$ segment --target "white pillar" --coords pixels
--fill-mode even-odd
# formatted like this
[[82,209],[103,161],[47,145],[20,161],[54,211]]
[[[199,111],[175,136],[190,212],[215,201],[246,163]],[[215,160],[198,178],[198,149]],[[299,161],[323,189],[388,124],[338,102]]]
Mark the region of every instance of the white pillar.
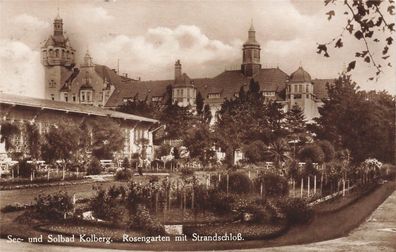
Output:
[[314,194],[316,194],[317,183],[316,174],[314,177]]
[[303,177],[301,180],[301,185],[300,198],[304,197],[303,196]]

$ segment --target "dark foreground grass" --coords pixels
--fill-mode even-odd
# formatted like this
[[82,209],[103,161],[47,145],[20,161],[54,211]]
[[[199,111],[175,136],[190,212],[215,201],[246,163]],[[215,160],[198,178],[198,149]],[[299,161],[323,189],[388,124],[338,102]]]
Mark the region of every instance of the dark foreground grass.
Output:
[[[349,206],[341,208],[339,211],[334,211],[327,213],[322,213],[315,216],[309,224],[292,227],[283,235],[273,239],[235,242],[195,242],[191,241],[183,242],[159,242],[148,244],[124,243],[101,244],[95,243],[72,243],[66,245],[75,246],[100,247],[108,249],[152,250],[180,250],[178,251],[233,249],[240,249],[281,246],[287,245],[309,243],[331,239],[344,236],[363,222],[395,189],[396,182],[390,182],[379,186],[379,187],[367,195],[353,202]],[[10,225],[4,226],[4,215],[2,218],[1,237],[5,238],[7,234],[13,233],[20,237],[23,234],[27,234],[33,230],[28,231],[29,227],[23,226],[18,227],[17,222]],[[224,234],[228,231],[224,229]]]

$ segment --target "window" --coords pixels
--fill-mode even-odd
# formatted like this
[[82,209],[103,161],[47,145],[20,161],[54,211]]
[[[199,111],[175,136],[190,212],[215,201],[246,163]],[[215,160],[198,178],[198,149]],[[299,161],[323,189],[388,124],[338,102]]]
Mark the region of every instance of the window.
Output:
[[298,89],[297,85],[294,85],[294,93],[297,93],[298,92],[297,88]]
[[76,96],[74,95],[72,96],[73,102],[76,102]]
[[55,95],[53,94],[49,95],[51,96],[51,100],[55,100]]
[[50,80],[49,83],[49,88],[55,88],[56,86],[56,82],[54,80]]
[[301,94],[298,94],[294,95],[294,98],[297,99],[301,99],[302,97],[302,95]]
[[184,92],[183,93],[184,90],[182,88],[181,92],[181,96],[185,95],[183,94]]
[[306,94],[306,98],[308,99],[309,98],[309,94]]
[[303,92],[302,91],[302,85],[300,83],[299,88],[299,93]]
[[306,85],[306,93],[310,92],[309,91],[309,85]]
[[86,94],[87,101],[90,102],[91,100],[91,92],[87,91]]
[[81,91],[80,96],[80,100],[81,102],[85,102],[85,91]]
[[64,101],[68,102],[68,94],[66,93],[64,93]]

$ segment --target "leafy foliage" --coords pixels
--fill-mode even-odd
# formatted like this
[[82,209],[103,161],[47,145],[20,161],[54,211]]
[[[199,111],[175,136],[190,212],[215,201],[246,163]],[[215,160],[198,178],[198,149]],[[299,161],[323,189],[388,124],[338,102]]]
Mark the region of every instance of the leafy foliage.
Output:
[[[229,175],[229,192],[239,194],[243,194],[251,192],[252,188],[252,183],[248,176],[244,173],[240,172],[234,172],[230,174]],[[226,178],[223,178],[220,183],[219,186],[220,190],[226,192],[227,188],[227,183]]]
[[1,124],[1,128],[0,135],[1,135],[0,142],[3,143],[4,141],[6,151],[7,151],[13,148],[12,138],[17,134],[20,133],[20,129],[16,123],[8,122],[4,122]]
[[[342,40],[346,32],[354,36],[356,40],[362,41],[365,48],[362,52],[358,51],[354,54],[356,58],[360,58],[365,62],[374,66],[376,70],[377,79],[386,63],[388,67],[392,67],[391,63],[388,59],[390,55],[389,48],[393,41],[392,34],[395,30],[394,27],[395,23],[388,22],[395,20],[391,16],[395,15],[395,3],[393,0],[387,1],[367,1],[343,0],[343,3],[347,9],[344,13],[347,17],[346,24],[341,33],[335,37],[329,42],[322,44],[318,44],[317,49],[318,49],[317,53],[322,54],[326,57],[330,57],[327,47],[333,44],[335,48],[341,48],[344,44]],[[379,56],[371,51],[374,46],[383,48],[382,55]],[[356,60],[352,60],[348,65],[347,72],[352,71],[356,65]],[[330,21],[336,14],[334,10],[331,10],[326,13]],[[336,4],[342,0],[326,0],[325,1],[325,5]],[[369,77],[370,81],[374,79],[374,77]],[[380,34],[381,30],[384,35]]]
[[64,121],[57,123],[57,125],[50,126],[49,130],[44,135],[44,142],[42,146],[42,154],[45,161],[52,163],[58,160],[66,160],[70,159],[78,153],[79,149],[79,140],[81,132],[79,128],[72,123]]
[[101,173],[102,171],[102,166],[100,162],[97,158],[93,157],[91,160],[91,161],[87,170],[87,174],[90,175],[96,175]]
[[263,189],[267,196],[284,196],[288,194],[289,190],[287,181],[284,176],[279,175],[272,172],[260,172],[258,176],[254,181],[254,183],[256,191],[260,190],[261,185],[263,185]]
[[314,130],[319,139],[326,139],[332,143],[336,149],[350,149],[353,162],[359,163],[369,157],[374,157],[384,162],[390,162],[394,159],[395,141],[395,137],[394,139],[396,106],[395,98],[385,92],[365,91],[360,91],[354,82],[352,82],[349,76],[342,76],[336,80],[335,85],[329,85],[328,90],[329,98],[324,101],[324,105],[319,110],[321,117],[316,119],[317,126]]
[[35,200],[35,210],[40,217],[49,219],[54,220],[59,220],[64,218],[65,214],[73,209],[73,205],[71,197],[65,192],[58,192],[58,193],[51,195],[44,196],[40,194]]

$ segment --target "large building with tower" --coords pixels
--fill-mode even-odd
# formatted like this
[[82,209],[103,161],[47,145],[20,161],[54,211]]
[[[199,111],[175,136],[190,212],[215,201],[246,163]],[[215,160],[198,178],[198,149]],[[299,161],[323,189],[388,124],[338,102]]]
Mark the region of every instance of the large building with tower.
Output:
[[231,99],[239,94],[241,87],[247,90],[249,84],[252,79],[259,83],[262,95],[268,100],[274,100],[282,104],[286,111],[296,104],[301,107],[307,120],[310,121],[319,115],[318,108],[327,95],[326,84],[335,81],[331,79],[312,79],[309,73],[300,65],[296,71],[289,75],[279,68],[263,68],[261,62],[261,47],[256,38],[256,32],[252,24],[248,32],[248,40],[243,44],[242,53],[242,63],[239,70],[227,70],[212,78],[191,78],[187,73],[183,73],[181,60],[176,60],[174,67],[174,78],[168,80],[146,81],[137,80],[122,76],[115,70],[105,66],[95,64],[91,55],[87,51],[81,64],[77,65],[75,59],[75,51],[71,46],[69,39],[63,34],[63,20],[59,16],[54,19],[54,32],[42,47],[42,62],[45,73],[45,98],[53,100],[103,107],[114,109],[128,101],[143,100],[150,102],[163,102],[168,88],[172,88],[172,100],[181,106],[190,106],[194,108],[196,104],[196,98],[199,92],[204,99],[204,103],[209,105],[213,115],[218,111],[225,99]]

